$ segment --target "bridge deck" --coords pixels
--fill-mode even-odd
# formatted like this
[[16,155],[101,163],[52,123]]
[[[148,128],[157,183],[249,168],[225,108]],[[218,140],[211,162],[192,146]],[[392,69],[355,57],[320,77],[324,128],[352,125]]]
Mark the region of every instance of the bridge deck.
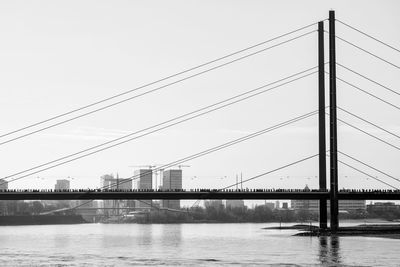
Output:
[[[136,199],[140,200],[151,199],[180,199],[184,200],[209,199],[240,199],[253,200],[276,199],[329,199],[329,192],[225,192],[220,192],[4,192],[0,193],[0,200],[75,200],[96,199],[101,200],[124,199]],[[354,199],[377,200],[400,200],[400,192],[393,193],[375,192],[342,192],[338,194],[339,199]]]

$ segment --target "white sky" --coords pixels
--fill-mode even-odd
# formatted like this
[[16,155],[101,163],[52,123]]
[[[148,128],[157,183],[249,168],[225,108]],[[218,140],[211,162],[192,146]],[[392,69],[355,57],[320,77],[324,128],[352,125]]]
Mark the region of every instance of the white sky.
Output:
[[[400,48],[400,18],[398,14],[400,3],[396,1],[181,1],[0,1],[0,94],[1,134],[145,84],[328,17],[328,10],[335,9],[337,18]],[[0,178],[31,167],[141,129],[317,65],[317,35],[316,33],[247,59],[117,106],[17,141],[0,146]],[[72,187],[99,187],[100,175],[119,172],[121,178],[133,175],[132,165],[164,164],[317,109],[317,76],[314,75],[244,102],[80,160],[32,176],[10,184],[10,188],[44,187],[53,188],[56,179],[73,178]],[[245,142],[230,148],[187,163],[191,166],[184,169],[184,188],[203,187],[217,188],[234,183],[236,174],[243,173],[244,179],[281,166],[318,152],[317,117],[313,117]],[[347,127],[339,124],[339,149],[400,178],[399,151]],[[366,118],[400,135],[400,111],[381,103],[338,81],[338,105]],[[337,40],[337,62],[350,67],[400,92],[399,70]],[[248,187],[273,187],[302,188],[306,183],[311,187],[318,187],[317,157],[307,162],[247,184]],[[336,33],[400,66],[400,54],[338,24]],[[340,165],[340,187],[355,188],[388,188]],[[339,76],[399,106],[400,97],[357,77],[338,67],[337,72]],[[400,147],[400,140],[339,112],[340,117]],[[371,170],[363,169],[396,186],[400,184]]]

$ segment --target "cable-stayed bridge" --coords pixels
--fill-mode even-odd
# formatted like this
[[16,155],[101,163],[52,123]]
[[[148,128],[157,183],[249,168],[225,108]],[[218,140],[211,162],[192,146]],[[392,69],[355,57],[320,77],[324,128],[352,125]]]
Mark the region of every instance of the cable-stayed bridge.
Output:
[[[47,192],[31,190],[0,191],[0,200],[13,199],[320,199],[320,220],[322,229],[327,227],[327,199],[331,200],[331,221],[332,231],[338,228],[338,199],[399,199],[399,188],[387,179],[400,182],[396,176],[387,173],[342,150],[337,149],[337,122],[342,123],[396,150],[400,150],[400,147],[341,118],[336,117],[338,110],[386,133],[395,138],[400,139],[399,135],[357,114],[351,110],[337,105],[336,100],[336,82],[338,81],[378,101],[399,111],[400,107],[396,104],[366,90],[352,82],[335,75],[337,66],[393,94],[400,95],[398,91],[375,80],[344,64],[336,62],[336,39],[398,70],[398,65],[336,34],[334,25],[338,22],[362,35],[375,41],[389,49],[400,52],[400,50],[340,20],[336,20],[334,11],[330,11],[329,19],[304,26],[276,37],[243,49],[147,84],[101,100],[0,135],[0,146],[115,106],[161,90],[165,88],[270,50],[313,34],[318,33],[318,65],[292,74],[275,81],[181,115],[95,146],[7,175],[0,180],[0,186],[14,182],[95,154],[205,115],[271,91],[313,75],[318,75],[318,108],[247,135],[176,160],[152,170],[155,171],[166,169],[205,156],[267,133],[306,119],[318,115],[319,151],[315,154],[306,156],[298,160],[247,179],[243,182],[254,180],[314,158],[319,159],[319,191],[307,192],[299,190],[273,191],[255,189],[248,191],[228,191],[238,183],[210,191],[201,191],[191,190],[180,192],[147,191],[141,192],[119,192],[101,191],[105,188],[84,191],[56,192]],[[381,183],[392,191],[379,190],[371,192],[351,190],[345,191],[338,190],[338,163]],[[329,76],[329,106],[325,104],[325,76]],[[329,61],[325,62],[325,52],[324,37],[326,33],[329,38]],[[326,124],[325,117],[329,115],[329,150],[326,145]],[[356,162],[369,170],[359,169],[344,159]],[[329,159],[329,174],[330,186],[327,190],[327,155]],[[161,82],[167,83],[145,91],[142,90]],[[385,179],[379,178],[369,172],[379,172]],[[127,180],[139,179],[139,176],[131,176]],[[326,21],[329,25],[328,30],[323,29]],[[329,65],[329,71],[325,71],[325,65]],[[338,160],[338,154],[344,157]],[[178,80],[170,81],[173,77]],[[135,91],[139,93],[132,96]]]

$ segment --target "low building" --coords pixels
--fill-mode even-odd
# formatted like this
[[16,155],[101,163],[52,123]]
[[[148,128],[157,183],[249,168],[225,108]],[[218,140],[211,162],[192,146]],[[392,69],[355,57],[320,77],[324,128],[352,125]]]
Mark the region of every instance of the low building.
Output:
[[369,213],[373,213],[386,212],[400,211],[400,205],[398,205],[393,202],[375,202],[375,203],[367,205],[367,210]]
[[305,210],[319,212],[319,200],[291,200],[291,207],[295,210]]
[[[365,211],[366,209],[366,201],[364,200],[340,200],[338,201],[339,207],[339,211]],[[291,207],[295,210],[307,210],[313,212],[319,212],[319,200],[304,200],[300,199],[302,200],[291,200]],[[328,199],[327,203],[327,207],[328,213],[330,210],[330,202]],[[304,188],[305,192],[310,190],[306,184],[305,190]]]
[[[365,211],[366,209],[366,201],[364,200],[340,200],[338,201],[339,207],[339,211]],[[291,207],[295,210],[307,210],[313,212],[319,212],[319,200],[291,200]],[[327,203],[327,207],[328,213],[330,210],[330,202],[328,199]]]

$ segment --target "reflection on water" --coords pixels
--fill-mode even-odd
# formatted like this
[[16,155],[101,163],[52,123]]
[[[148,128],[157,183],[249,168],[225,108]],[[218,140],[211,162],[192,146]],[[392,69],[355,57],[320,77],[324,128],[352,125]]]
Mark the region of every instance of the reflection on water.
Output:
[[321,264],[326,265],[329,261],[328,256],[329,258],[328,251],[329,249],[327,245],[327,238],[326,236],[323,236],[319,237],[319,262],[320,260]]
[[137,237],[137,241],[138,245],[143,246],[147,246],[151,244],[153,239],[153,227],[149,227],[152,225],[141,224],[140,226],[139,224],[139,232]]
[[170,225],[165,224],[161,225],[160,224],[161,232],[161,243],[163,246],[174,247],[179,247],[182,241],[182,226],[179,224],[174,224]]
[[340,253],[340,237],[334,236],[326,237],[328,236],[320,236],[319,239],[319,260],[322,265],[339,265],[341,264]]
[[340,262],[340,237],[335,236],[331,236],[333,237],[330,237],[330,241],[331,247],[330,249],[332,257],[331,258],[331,262],[339,264]]
[[361,266],[396,266],[400,259],[398,252],[400,240],[365,237],[312,237],[292,236],[297,232],[293,230],[264,230],[263,227],[275,226],[279,224],[158,224],[150,225],[128,224],[92,224],[70,225],[16,226],[0,227],[0,266],[64,266],[68,265],[81,266],[129,266],[133,265],[198,266],[244,265],[257,266],[296,265],[301,266],[336,266],[340,265]]

